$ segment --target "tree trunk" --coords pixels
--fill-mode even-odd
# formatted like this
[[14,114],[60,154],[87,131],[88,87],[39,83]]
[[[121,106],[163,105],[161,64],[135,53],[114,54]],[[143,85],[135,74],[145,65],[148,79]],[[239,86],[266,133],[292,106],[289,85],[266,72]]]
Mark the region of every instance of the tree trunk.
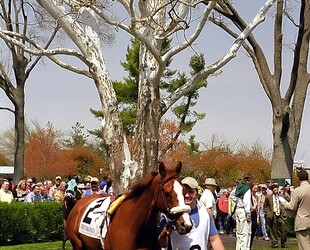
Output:
[[[272,163],[272,167],[271,178],[272,178],[279,182],[283,181],[285,179],[291,179],[292,173],[293,163],[294,157],[296,150],[296,146],[292,145],[292,141],[295,141],[294,138],[289,138],[288,132],[290,125],[289,118],[290,114],[287,110],[285,113],[279,114],[278,112],[274,112],[273,117],[273,148]],[[278,183],[282,185],[284,183]]]
[[[19,84],[16,90],[18,97],[15,96],[15,101],[14,103],[15,109],[14,113],[15,117],[15,141],[14,148],[15,146],[14,159],[14,183],[18,183],[19,181],[25,177],[24,174],[24,160],[25,138],[25,124],[24,103],[24,87],[21,87],[20,84]],[[24,84],[21,85],[24,86]]]

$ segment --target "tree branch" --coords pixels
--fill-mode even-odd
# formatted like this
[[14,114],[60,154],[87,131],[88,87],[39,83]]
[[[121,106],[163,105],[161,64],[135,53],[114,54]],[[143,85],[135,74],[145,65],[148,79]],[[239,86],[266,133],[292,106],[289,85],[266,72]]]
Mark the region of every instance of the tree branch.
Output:
[[269,10],[276,0],[268,0],[250,23],[241,33],[225,55],[221,59],[205,68],[196,74],[185,84],[172,93],[164,99],[162,100],[161,105],[163,115],[177,100],[178,100],[183,96],[190,92],[194,88],[196,87],[199,82],[208,78],[212,74],[221,68],[231,60],[235,57],[237,52],[247,38],[251,33],[258,25],[264,21],[266,13]]
[[163,56],[162,57],[163,62],[167,62],[175,55],[181,51],[186,49],[187,48],[192,45],[192,44],[198,37],[201,33],[204,26],[212,10],[216,4],[217,3],[213,1],[209,2],[209,3],[205,9],[201,19],[194,32],[186,41],[173,48],[170,50]]
[[14,110],[10,109],[12,108],[4,107],[0,107],[0,110],[5,110],[13,113],[14,114],[15,113]]
[[24,51],[33,55],[41,56],[64,55],[68,55],[73,56],[79,59],[87,65],[90,65],[91,63],[83,54],[72,49],[62,48],[53,49],[47,50],[43,48],[39,45],[33,41],[27,38],[24,39],[28,40],[26,41],[35,47],[35,49],[31,49],[19,41],[11,37],[24,38],[23,36],[17,33],[13,32],[6,31],[0,30],[0,38],[1,38],[6,41],[24,50]]

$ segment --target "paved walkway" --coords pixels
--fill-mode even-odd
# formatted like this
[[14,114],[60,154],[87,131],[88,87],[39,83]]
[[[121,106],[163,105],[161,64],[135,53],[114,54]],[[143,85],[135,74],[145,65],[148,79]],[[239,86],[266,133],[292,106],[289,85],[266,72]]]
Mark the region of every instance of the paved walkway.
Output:
[[[228,236],[225,234],[221,235],[220,236],[225,247],[235,247],[236,245],[236,237],[230,236]],[[262,239],[259,239],[255,238],[253,244],[253,249],[255,250],[255,247],[271,247],[271,243],[270,241],[266,241]],[[287,247],[292,248],[296,247],[296,250],[298,249],[297,244],[297,242],[287,242]],[[279,249],[281,249],[280,247]]]

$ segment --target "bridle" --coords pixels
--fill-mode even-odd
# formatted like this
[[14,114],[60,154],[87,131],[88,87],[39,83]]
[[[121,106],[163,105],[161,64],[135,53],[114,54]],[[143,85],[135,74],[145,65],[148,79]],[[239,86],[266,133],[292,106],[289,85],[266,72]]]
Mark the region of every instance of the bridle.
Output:
[[158,202],[158,198],[159,194],[160,193],[164,203],[165,207],[165,214],[170,224],[175,224],[176,221],[179,216],[177,215],[183,213],[188,213],[191,211],[190,206],[183,204],[185,205],[180,205],[170,208],[169,208],[167,200],[162,188],[163,186],[164,185],[171,180],[175,179],[177,180],[178,179],[178,175],[173,175],[169,177],[170,178],[159,180],[158,183],[158,188],[156,202]]

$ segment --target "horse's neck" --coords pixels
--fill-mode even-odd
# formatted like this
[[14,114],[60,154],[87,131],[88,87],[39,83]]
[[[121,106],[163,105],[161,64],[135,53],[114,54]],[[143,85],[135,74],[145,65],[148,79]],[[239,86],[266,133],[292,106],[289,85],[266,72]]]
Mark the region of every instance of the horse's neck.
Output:
[[125,200],[121,207],[125,215],[129,213],[130,218],[130,223],[137,225],[146,225],[151,223],[155,220],[158,213],[155,202],[153,201],[155,200],[154,196],[156,192],[152,189],[150,188],[149,190],[145,190],[137,199],[131,199]]

